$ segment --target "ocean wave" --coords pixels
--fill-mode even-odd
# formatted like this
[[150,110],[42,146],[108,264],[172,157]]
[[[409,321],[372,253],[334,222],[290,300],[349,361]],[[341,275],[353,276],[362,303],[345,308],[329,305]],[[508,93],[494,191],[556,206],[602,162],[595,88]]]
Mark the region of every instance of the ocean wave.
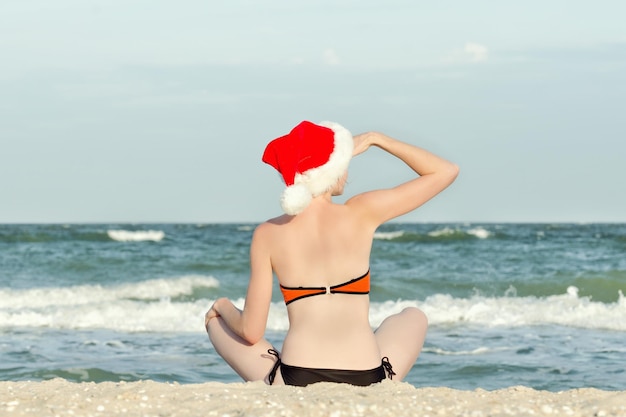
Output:
[[438,355],[447,356],[471,356],[482,355],[497,352],[505,351],[513,349],[509,347],[491,348],[482,346],[471,350],[467,350],[451,351],[435,347],[427,347],[423,348],[423,352],[433,353]]
[[383,240],[393,240],[399,238],[403,236],[405,232],[401,230],[400,231],[384,232],[376,232],[374,235],[374,239]]
[[524,297],[485,297],[478,295],[468,298],[456,298],[446,294],[439,294],[428,297],[419,306],[428,314],[430,325],[450,325],[465,324],[480,325],[490,327],[509,327],[555,325],[570,327],[626,331],[626,323],[623,319],[626,314],[626,299],[620,290],[618,300],[613,303],[607,303],[592,301],[590,297],[579,297],[577,288],[571,285],[564,294],[541,297],[528,296]]
[[458,228],[445,227],[440,229],[439,229],[428,232],[428,236],[435,238],[453,239],[454,238],[461,239],[465,238],[472,237],[480,239],[485,239],[491,237],[493,233],[482,227],[476,227],[466,230]]
[[430,325],[476,325],[490,327],[514,327],[551,325],[595,329],[626,331],[626,323],[623,319],[626,315],[626,298],[619,290],[619,299],[613,303],[594,302],[588,297],[579,297],[577,287],[570,286],[565,294],[542,297],[529,296],[525,297],[487,297],[476,295],[469,298],[457,298],[447,294],[436,294],[428,297],[423,301],[397,300],[371,304],[370,318],[372,325],[377,326],[390,314],[396,313],[407,307],[413,306],[422,309],[428,317]]
[[82,305],[95,306],[105,303],[124,303],[128,301],[150,302],[156,300],[168,300],[186,295],[189,296],[201,289],[219,288],[219,281],[212,276],[190,275],[169,279],[155,279],[134,283],[128,283],[110,286],[92,285],[82,285],[66,287],[22,289],[0,289],[0,311],[13,311],[17,312],[50,308],[62,308]]
[[469,228],[452,227],[447,226],[426,232],[417,232],[404,230],[388,231],[377,231],[374,235],[374,239],[381,240],[404,242],[436,242],[475,239],[487,239],[494,236],[494,232],[490,231],[485,228],[480,226]]
[[[90,285],[61,288],[20,290],[0,289],[0,328],[41,327],[67,329],[85,329],[100,328],[126,332],[203,332],[203,316],[214,300],[207,291],[220,285],[214,277],[190,276],[167,280],[155,280],[109,287]],[[435,294],[422,301],[414,300],[390,300],[383,302],[371,302],[370,323],[374,329],[388,316],[412,305],[421,309],[428,315],[430,326],[455,326],[516,327],[549,325],[593,329],[602,329],[626,332],[626,297],[620,292],[618,301],[611,303],[603,303],[579,296],[577,288],[571,286],[565,294],[543,297],[487,297],[476,295],[469,298],[457,298],[447,294]],[[266,328],[271,331],[286,332],[289,326],[287,311],[283,302],[274,302],[271,306]],[[233,301],[241,309],[244,303],[243,297]],[[200,289],[204,289],[204,295],[189,296]],[[469,354],[481,354],[477,351]]]
[[121,242],[129,242],[152,241],[157,242],[162,240],[166,234],[162,231],[152,230],[137,231],[119,230],[108,230],[107,233],[110,239]]
[[86,230],[68,226],[55,226],[40,229],[23,227],[22,229],[14,228],[7,230],[0,230],[0,243],[49,243],[74,241],[95,242],[105,242],[113,240],[122,242],[139,241],[161,241],[165,236],[164,231],[152,230],[143,230],[139,231],[123,230]]
[[101,242],[110,241],[110,238],[103,231],[91,230],[77,230],[68,226],[50,226],[45,229],[41,228],[38,229],[25,227],[21,228],[14,227],[0,230],[0,243],[12,243],[45,244],[68,241],[97,242]]
[[193,297],[192,294],[219,286],[219,281],[209,276],[184,276],[172,279],[157,279],[108,287],[96,285],[86,285],[61,288],[40,288],[24,290],[0,289],[0,328],[12,328],[35,327],[66,329],[107,329],[125,332],[188,332],[201,330],[203,326],[199,318],[208,307],[206,297],[202,298]]
[[480,239],[485,239],[490,237],[494,234],[491,232],[487,230],[482,227],[476,227],[468,230],[467,229],[467,233]]

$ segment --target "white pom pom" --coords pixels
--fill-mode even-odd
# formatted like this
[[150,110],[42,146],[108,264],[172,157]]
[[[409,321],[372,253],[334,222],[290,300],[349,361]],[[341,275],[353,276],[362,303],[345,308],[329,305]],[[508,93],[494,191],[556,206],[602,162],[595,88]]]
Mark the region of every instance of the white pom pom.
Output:
[[294,184],[294,185],[287,187],[284,191],[281,198],[281,205],[285,213],[291,215],[295,215],[303,211],[308,206],[312,199],[312,194],[306,185],[302,184]]

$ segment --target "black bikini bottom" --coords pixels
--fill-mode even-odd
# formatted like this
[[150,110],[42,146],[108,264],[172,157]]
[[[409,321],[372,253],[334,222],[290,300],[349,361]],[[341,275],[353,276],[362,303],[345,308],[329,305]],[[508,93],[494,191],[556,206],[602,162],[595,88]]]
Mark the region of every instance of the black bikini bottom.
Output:
[[376,368],[368,370],[355,370],[325,369],[309,368],[287,365],[282,363],[278,351],[269,348],[268,353],[276,356],[277,360],[268,377],[270,385],[272,386],[279,366],[283,380],[286,385],[303,386],[319,382],[326,382],[345,383],[358,386],[366,386],[380,382],[386,378],[386,372],[391,380],[395,374],[387,357],[382,358],[382,362],[380,366]]

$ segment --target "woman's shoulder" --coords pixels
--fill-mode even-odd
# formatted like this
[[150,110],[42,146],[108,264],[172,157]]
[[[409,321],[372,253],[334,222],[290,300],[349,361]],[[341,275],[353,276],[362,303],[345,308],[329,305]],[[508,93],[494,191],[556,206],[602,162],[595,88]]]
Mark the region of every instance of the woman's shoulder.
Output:
[[288,215],[284,214],[279,216],[266,220],[258,225],[256,229],[266,230],[267,229],[274,229],[287,224],[292,220],[293,216]]
[[280,227],[289,223],[291,216],[285,215],[281,215],[264,221],[260,223],[255,227],[254,231],[254,235],[267,235],[276,232]]

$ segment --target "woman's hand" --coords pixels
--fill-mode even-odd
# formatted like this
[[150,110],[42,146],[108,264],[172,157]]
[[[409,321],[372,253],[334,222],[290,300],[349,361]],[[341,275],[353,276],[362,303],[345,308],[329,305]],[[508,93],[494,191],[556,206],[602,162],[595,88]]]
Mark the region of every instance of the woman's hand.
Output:
[[205,316],[205,327],[208,333],[208,325],[210,320],[214,318],[219,317],[220,315],[215,308],[217,301],[216,301],[206,313]]
[[366,132],[353,137],[354,147],[353,152],[353,156],[359,155],[364,152],[373,144],[372,139],[375,134],[372,132]]

